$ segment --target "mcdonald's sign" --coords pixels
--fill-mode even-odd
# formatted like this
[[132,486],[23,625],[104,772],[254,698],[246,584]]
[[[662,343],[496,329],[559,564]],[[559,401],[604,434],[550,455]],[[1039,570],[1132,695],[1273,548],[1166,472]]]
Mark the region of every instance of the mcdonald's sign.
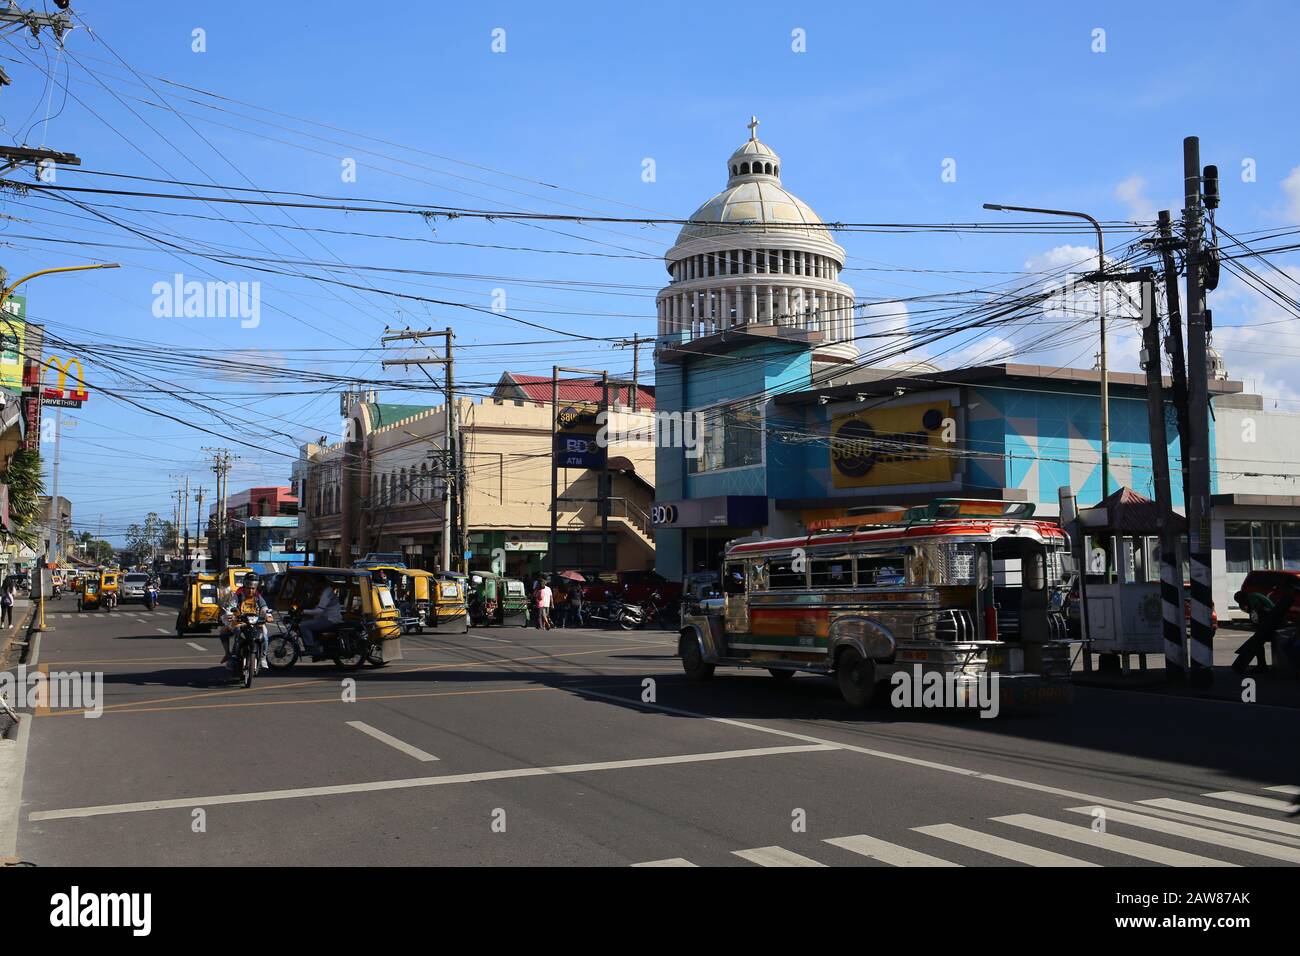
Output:
[[[45,363],[45,368],[57,370],[56,384],[52,387],[47,384],[41,388],[41,405],[77,408],[82,406],[88,396],[80,360],[74,357],[63,360],[56,356],[50,356]],[[75,374],[72,381],[72,389],[68,388],[68,378],[75,365]]]

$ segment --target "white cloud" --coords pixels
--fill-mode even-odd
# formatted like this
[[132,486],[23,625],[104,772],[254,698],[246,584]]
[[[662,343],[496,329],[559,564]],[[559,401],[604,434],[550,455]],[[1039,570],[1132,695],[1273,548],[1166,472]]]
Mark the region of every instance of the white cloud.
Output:
[[1291,170],[1287,177],[1281,183],[1282,190],[1286,198],[1285,215],[1292,222],[1300,220],[1300,165]]
[[[1298,410],[1293,402],[1300,399],[1300,318],[1247,285],[1234,275],[1225,274],[1218,289],[1209,297],[1214,316],[1213,343],[1221,352],[1229,377],[1243,382],[1247,391],[1283,401],[1283,407]],[[1296,284],[1271,273],[1268,278],[1280,288],[1290,292],[1296,289]],[[1296,282],[1300,282],[1300,266],[1286,266],[1282,270]]]
[[1146,221],[1155,221],[1157,213],[1154,205],[1146,195],[1147,181],[1142,176],[1134,175],[1122,181],[1115,187],[1114,196],[1128,207],[1128,215],[1131,220]]

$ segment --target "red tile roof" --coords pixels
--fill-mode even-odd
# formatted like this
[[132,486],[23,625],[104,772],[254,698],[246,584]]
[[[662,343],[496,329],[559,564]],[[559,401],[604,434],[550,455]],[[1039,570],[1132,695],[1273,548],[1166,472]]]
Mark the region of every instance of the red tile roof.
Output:
[[[523,392],[527,399],[538,403],[547,404],[551,400],[552,378],[548,377],[506,372],[496,389],[497,397],[508,397],[500,393],[513,385]],[[602,395],[601,381],[597,378],[560,378],[558,393],[561,402],[600,402]],[[652,412],[656,406],[653,388],[641,384],[638,388],[638,409]],[[630,385],[610,387],[610,400],[626,405],[630,405]]]

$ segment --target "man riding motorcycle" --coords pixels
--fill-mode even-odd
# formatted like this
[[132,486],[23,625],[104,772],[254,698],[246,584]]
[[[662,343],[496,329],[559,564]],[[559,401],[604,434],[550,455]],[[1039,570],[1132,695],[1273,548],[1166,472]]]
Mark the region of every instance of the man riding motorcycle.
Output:
[[[233,611],[238,614],[255,614],[264,621],[269,613],[269,606],[260,593],[258,576],[251,572],[244,577],[242,586],[232,595]],[[260,639],[261,655],[260,666],[269,670],[269,664],[266,657],[266,649],[268,645],[268,631],[266,625],[262,624],[260,630]],[[228,663],[230,659],[230,631],[223,628],[220,638],[223,647],[224,655],[221,663]]]

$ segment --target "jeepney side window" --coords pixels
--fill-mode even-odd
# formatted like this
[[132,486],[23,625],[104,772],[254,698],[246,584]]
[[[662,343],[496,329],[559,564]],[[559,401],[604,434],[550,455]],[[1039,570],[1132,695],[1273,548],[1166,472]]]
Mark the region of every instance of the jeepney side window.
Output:
[[732,563],[725,568],[724,583],[724,594],[745,594],[746,577],[745,579],[746,569],[744,563]]
[[832,588],[847,588],[853,586],[853,557],[847,554],[833,557],[815,557],[809,560],[811,575],[811,587],[815,589]]
[[859,587],[880,587],[905,585],[907,581],[905,556],[900,554],[891,555],[859,555],[857,559],[857,579]]
[[768,571],[769,590],[798,590],[805,589],[807,585],[804,571],[793,571],[794,558],[774,558],[770,560]]
[[753,592],[759,592],[768,590],[768,564],[766,558],[752,560],[748,565],[749,575],[748,591]]

